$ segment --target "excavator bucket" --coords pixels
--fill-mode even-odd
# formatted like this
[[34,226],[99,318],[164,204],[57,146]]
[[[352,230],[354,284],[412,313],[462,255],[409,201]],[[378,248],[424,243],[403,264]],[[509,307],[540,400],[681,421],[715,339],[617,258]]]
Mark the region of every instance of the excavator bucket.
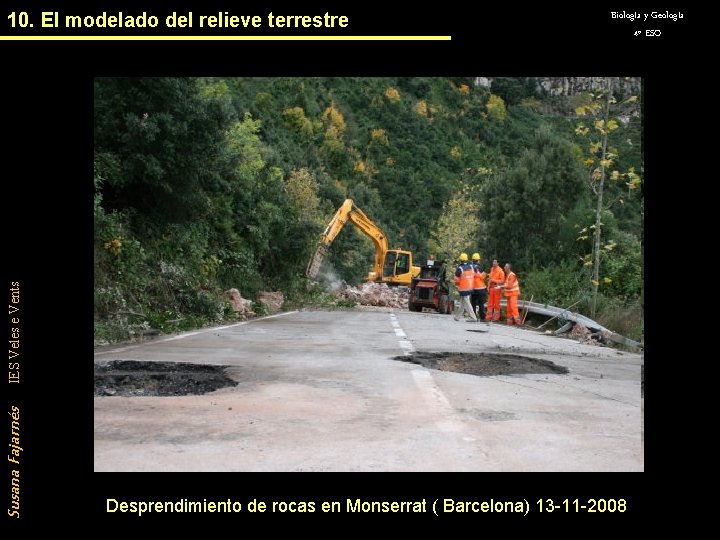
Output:
[[312,279],[315,279],[319,271],[321,265],[323,261],[328,247],[321,243],[319,244],[315,253],[308,264],[306,271],[306,275]]

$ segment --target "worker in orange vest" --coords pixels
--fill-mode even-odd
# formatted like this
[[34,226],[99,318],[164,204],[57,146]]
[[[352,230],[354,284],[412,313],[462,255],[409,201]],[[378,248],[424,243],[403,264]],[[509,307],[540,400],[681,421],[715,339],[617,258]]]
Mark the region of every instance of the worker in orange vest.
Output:
[[518,298],[520,294],[520,289],[518,280],[516,275],[512,270],[512,266],[510,263],[506,263],[504,268],[506,279],[503,288],[507,303],[506,310],[507,325],[511,325],[514,323],[520,325],[521,321],[518,308]]
[[471,302],[474,312],[476,313],[479,320],[484,321],[486,317],[485,311],[485,305],[487,298],[487,287],[485,281],[487,276],[480,262],[480,256],[477,252],[472,255],[473,264],[472,264],[475,270],[474,279],[474,288],[473,293],[471,296]]
[[461,301],[457,305],[454,315],[454,319],[458,322],[464,311],[469,315],[468,322],[472,321],[477,322],[477,317],[474,313],[470,299],[472,293],[474,289],[474,279],[475,269],[468,261],[468,257],[466,253],[461,253],[459,257],[460,263],[455,272],[454,281],[459,291]]
[[489,293],[487,309],[485,317],[487,321],[500,321],[502,287],[505,282],[505,274],[503,270],[499,265],[498,261],[495,257],[492,262],[492,265],[489,276],[488,285]]

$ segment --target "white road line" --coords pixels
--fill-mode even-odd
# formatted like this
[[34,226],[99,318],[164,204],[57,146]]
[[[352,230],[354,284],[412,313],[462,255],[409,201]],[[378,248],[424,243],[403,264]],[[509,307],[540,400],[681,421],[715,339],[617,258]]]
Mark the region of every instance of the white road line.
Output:
[[249,321],[244,321],[220,327],[210,327],[165,338],[163,338],[151,341],[104,351],[96,352],[95,356],[106,354],[114,354],[119,352],[123,352],[137,348],[144,345],[150,345],[158,343],[165,343],[169,341],[177,340],[213,331],[218,331],[245,325],[251,322],[274,318],[296,313],[299,311],[295,310],[294,311],[284,312],[271,315]]
[[411,372],[416,384],[420,390],[424,398],[433,412],[435,417],[434,422],[441,431],[454,433],[464,431],[464,427],[461,421],[457,418],[454,410],[447,398],[440,388],[436,385],[429,371],[414,368]]
[[391,313],[390,315],[391,323],[394,328],[395,333],[397,337],[402,338],[398,340],[398,341],[404,355],[410,355],[414,353],[414,348],[411,342],[407,338],[407,336],[400,326],[400,325],[395,314]]
[[[430,408],[435,414],[435,418],[434,423],[441,431],[449,433],[457,433],[465,431],[465,427],[460,419],[459,420],[452,406],[443,392],[435,383],[430,372],[426,370],[418,369],[413,369],[411,372],[414,380]],[[405,355],[409,355],[414,352],[414,348],[411,342],[406,339],[400,339],[399,343]],[[395,327],[395,332],[398,337],[407,337],[400,327],[395,314],[390,315],[392,325]],[[470,437],[462,437],[466,441],[475,441]]]

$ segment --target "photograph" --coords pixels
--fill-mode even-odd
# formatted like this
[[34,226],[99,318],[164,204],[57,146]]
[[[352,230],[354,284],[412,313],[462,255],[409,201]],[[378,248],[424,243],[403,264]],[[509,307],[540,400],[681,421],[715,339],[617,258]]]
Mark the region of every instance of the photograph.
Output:
[[642,389],[643,339],[641,246],[643,207],[639,191],[642,169],[641,78],[429,77],[299,77],[225,78],[98,78],[94,80],[94,471],[99,472],[526,472],[635,472],[643,470]]

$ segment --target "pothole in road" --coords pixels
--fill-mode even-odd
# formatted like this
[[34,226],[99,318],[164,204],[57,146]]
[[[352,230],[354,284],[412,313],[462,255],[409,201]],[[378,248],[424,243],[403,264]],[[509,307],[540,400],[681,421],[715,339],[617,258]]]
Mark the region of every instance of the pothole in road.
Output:
[[483,376],[522,374],[568,374],[568,368],[557,365],[550,361],[510,354],[439,352],[416,352],[409,355],[393,357],[397,360],[418,364],[431,369]]
[[95,364],[94,383],[94,396],[163,396],[202,395],[226,387],[236,386],[238,383],[227,376],[225,372],[225,366],[162,362],[124,361],[117,360],[104,364]]

